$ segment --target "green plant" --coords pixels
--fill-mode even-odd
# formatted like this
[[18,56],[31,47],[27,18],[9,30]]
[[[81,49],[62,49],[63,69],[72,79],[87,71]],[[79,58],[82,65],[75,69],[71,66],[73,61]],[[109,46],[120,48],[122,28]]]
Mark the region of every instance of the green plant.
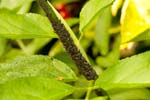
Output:
[[[81,0],[14,0],[13,2],[10,0],[1,0],[0,3],[0,74],[0,100],[77,100],[81,99],[90,100],[125,100],[132,99],[136,100],[143,99],[145,100],[150,99],[149,91],[150,83],[150,65],[149,67],[150,52],[145,50],[149,47],[150,31],[149,33],[150,25],[150,0],[92,0],[85,2]],[[61,10],[59,15],[59,10],[57,4],[62,4],[68,16],[61,16]],[[75,13],[71,15],[71,8],[73,9],[79,7],[83,8],[76,15]],[[72,4],[77,4],[77,6],[72,6]],[[54,7],[56,7],[56,11]]]

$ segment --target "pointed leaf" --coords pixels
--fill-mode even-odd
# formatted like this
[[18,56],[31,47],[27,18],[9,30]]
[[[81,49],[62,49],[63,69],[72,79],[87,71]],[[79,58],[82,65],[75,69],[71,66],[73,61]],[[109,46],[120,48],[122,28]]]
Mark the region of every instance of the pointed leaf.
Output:
[[125,0],[125,2],[122,9],[121,22],[121,30],[122,38],[122,42],[127,42],[134,38],[149,28],[150,28],[150,9],[149,4],[150,6],[150,0]]
[[23,14],[28,12],[32,3],[34,0],[0,0],[0,8],[6,8],[13,11],[18,13]]
[[131,88],[150,87],[150,77],[149,79],[150,73],[150,63],[149,61],[150,57],[150,53],[149,51],[138,55],[132,56],[132,57],[121,60],[115,65],[109,68],[100,76],[96,82],[95,86],[100,87],[106,90],[108,90],[114,88]]
[[71,86],[61,82],[57,81],[56,80],[42,77],[27,77],[25,78],[18,78],[14,80],[8,81],[4,84],[0,84],[0,100],[59,100],[66,96],[70,94],[74,91],[74,88]]
[[3,9],[1,9],[0,12],[0,37],[15,39],[20,39],[37,38],[54,37],[56,37],[56,35],[53,30],[53,29],[50,24],[47,18],[37,14],[29,14],[23,15],[19,14],[15,14],[7,10]]
[[139,41],[146,40],[150,40],[150,29],[149,29],[145,31],[141,34],[136,37],[132,40],[130,41]]
[[111,8],[112,12],[112,15],[115,16],[117,15],[117,13],[123,2],[123,0],[115,0],[112,5],[112,10]]
[[21,56],[17,58],[11,62],[8,63],[0,64],[0,83],[3,83],[9,80],[15,79],[19,77],[37,76],[49,77],[50,78],[59,80],[72,81],[77,79],[77,78],[73,71],[67,65],[60,61],[56,59],[51,58],[51,57],[39,55],[35,55],[35,56]]
[[119,34],[118,37],[117,35],[113,44],[112,50],[105,56],[100,56],[96,58],[96,60],[97,64],[101,66],[102,67],[106,68],[110,67],[116,63],[117,63],[120,57],[120,47],[121,37]]
[[99,17],[97,23],[96,27],[96,31],[95,42],[99,50],[102,55],[106,55],[108,53],[109,49],[109,32],[108,31],[110,27],[111,21],[111,14],[110,7],[108,7],[104,9],[103,8],[102,12]]
[[88,25],[90,22],[91,24],[91,22],[95,17],[95,15],[96,17],[98,13],[99,14],[102,9],[107,6],[111,4],[114,0],[91,0],[89,1],[88,1],[82,9],[80,13],[80,30],[81,32],[85,30],[85,29]]

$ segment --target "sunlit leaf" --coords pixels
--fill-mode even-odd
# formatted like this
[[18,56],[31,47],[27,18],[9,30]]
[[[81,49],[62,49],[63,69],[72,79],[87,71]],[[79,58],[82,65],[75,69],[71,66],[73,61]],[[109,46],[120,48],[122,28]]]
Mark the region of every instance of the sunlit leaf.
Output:
[[[42,48],[52,40],[52,38],[36,38],[38,39],[34,39],[25,47],[25,51],[29,54],[35,54]],[[41,43],[41,41],[42,41],[42,42]]]
[[113,66],[109,68],[103,73],[101,75],[96,82],[95,86],[101,87],[102,88],[106,90],[108,90],[114,88],[129,88],[150,87],[150,77],[149,79],[150,73],[150,66],[149,62],[150,56],[150,52],[146,52],[138,55],[132,56],[132,57],[121,60],[116,64]]
[[0,37],[8,38],[13,39],[20,39],[35,38],[39,38],[52,37],[56,37],[56,34],[54,32],[52,27],[47,18],[37,14],[30,14],[32,13],[24,15],[19,14],[15,14],[7,10],[3,9],[1,9],[0,12]]
[[24,14],[22,13],[27,13],[29,10],[31,5],[34,0],[0,0],[0,8],[6,8],[13,11],[17,13]]
[[0,100],[59,100],[66,96],[70,94],[74,91],[74,88],[71,86],[61,82],[57,81],[56,80],[42,77],[27,77],[23,78],[18,78],[14,80],[8,81],[6,83],[2,84],[0,84]]
[[105,56],[100,56],[96,58],[96,61],[98,64],[99,65],[102,67],[106,67],[104,68],[110,67],[116,63],[118,62],[120,55],[120,47],[121,37],[119,34],[118,36],[116,36],[114,44],[113,42],[113,46],[112,50]]
[[36,55],[34,56],[25,56],[19,57],[14,60],[13,61],[8,63],[0,64],[0,83],[3,83],[9,80],[15,79],[19,77],[39,76],[47,77],[59,80],[70,81],[76,80],[77,78],[73,71],[67,65],[60,61],[56,59],[50,58],[52,57]]
[[73,69],[74,69],[74,73],[75,71],[78,72],[77,67],[75,64],[66,52],[60,52],[58,53],[53,57],[63,62],[69,66]]
[[150,40],[150,29],[149,29],[145,31],[141,34],[136,37],[132,40],[130,41],[139,41],[146,40]]
[[125,0],[125,2],[122,9],[121,22],[121,30],[122,38],[122,42],[127,42],[134,38],[149,28],[150,28],[150,5],[149,7],[150,3],[150,0]]
[[117,15],[117,13],[123,2],[123,0],[115,0],[112,5],[112,10],[111,8],[112,12],[112,15],[115,16]]
[[93,22],[92,21],[95,17],[96,16],[98,15],[103,8],[111,4],[114,0],[92,0],[88,1],[82,9],[80,13],[80,30],[82,33],[89,24],[89,23]]
[[68,18],[70,19],[66,19],[67,24],[71,27],[74,25],[78,24],[79,23],[79,19],[77,18]]
[[99,17],[97,22],[96,29],[95,42],[96,44],[99,49],[99,50],[102,55],[106,55],[108,53],[109,49],[109,32],[108,31],[110,27],[111,21],[111,14],[110,7],[108,7],[104,9],[103,8],[102,12]]
[[109,96],[111,100],[148,100],[150,97],[149,92],[150,94],[150,91],[148,89],[144,88],[139,88],[135,89],[115,89],[108,91]]
[[90,100],[108,100],[108,97],[104,96],[105,97],[100,96],[102,97],[96,97]]
[[5,53],[0,60],[0,62],[5,62],[10,61],[14,59],[18,56],[19,56],[23,55],[21,56],[26,55],[21,49],[11,48],[13,49],[11,49],[6,52]]

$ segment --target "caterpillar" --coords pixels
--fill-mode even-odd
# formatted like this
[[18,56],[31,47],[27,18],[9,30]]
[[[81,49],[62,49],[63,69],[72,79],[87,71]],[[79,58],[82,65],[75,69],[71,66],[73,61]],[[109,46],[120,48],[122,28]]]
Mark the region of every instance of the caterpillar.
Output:
[[61,22],[56,15],[52,9],[49,5],[47,1],[46,3],[46,0],[38,0],[39,3],[41,7],[42,7],[46,14],[49,20],[50,21],[55,32],[58,36],[60,40],[67,52],[70,56],[77,66],[81,74],[82,74],[89,80],[93,80],[97,79],[98,76],[97,75],[95,71],[96,70],[93,70],[91,66],[86,60],[83,56],[80,51],[75,44],[72,38],[64,25],[64,24],[61,23]]

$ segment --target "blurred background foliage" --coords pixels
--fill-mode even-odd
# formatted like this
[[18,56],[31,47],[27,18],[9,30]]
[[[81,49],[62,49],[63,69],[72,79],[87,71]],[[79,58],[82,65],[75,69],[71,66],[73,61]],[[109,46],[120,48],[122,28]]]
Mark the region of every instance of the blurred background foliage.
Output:
[[[115,0],[112,6],[105,7],[100,13],[96,15],[96,17],[92,19],[92,23],[88,26],[84,32],[79,31],[80,17],[80,13],[83,6],[88,0],[50,0],[51,2],[57,10],[67,22],[74,32],[79,39],[81,44],[84,48],[88,55],[94,67],[95,66],[101,66],[97,68],[106,68],[113,65],[117,60],[145,51],[149,49],[149,41],[148,36],[149,30],[147,30],[149,27],[149,23],[144,26],[136,25],[134,20],[138,20],[139,24],[141,20],[149,20],[149,11],[147,15],[139,15],[144,13],[139,13],[139,7],[138,2],[140,3],[140,1],[130,2],[127,0],[126,1],[122,0]],[[46,38],[28,39],[16,40],[12,39],[8,39],[0,38],[0,62],[2,62],[13,59],[18,55],[42,54],[46,55],[55,56],[59,59],[64,60],[64,56],[68,58],[60,42],[57,38]],[[35,0],[14,0],[16,1],[8,0],[0,0],[0,9],[6,8],[18,14],[35,13],[45,15]],[[141,35],[142,32],[145,32],[146,36],[142,36],[138,37],[139,33]],[[129,36],[126,35],[127,31],[133,33]],[[148,7],[139,6],[143,9],[148,9]],[[125,43],[120,44],[122,40]],[[66,63],[70,64],[70,60]],[[146,16],[144,18],[139,16]],[[120,35],[121,32],[121,37]]]
[[[138,2],[133,2],[129,3],[129,1],[117,0],[113,2],[112,6],[105,7],[100,13],[98,13],[91,23],[84,32],[79,31],[80,17],[80,13],[83,6],[88,0],[50,0],[53,5],[66,21],[72,29],[80,41],[81,44],[89,57],[91,61],[93,66],[98,70],[104,69],[113,65],[120,59],[148,50],[150,46],[149,44],[149,40],[147,37],[149,32],[148,27],[149,29],[149,23],[144,26],[139,26],[135,24],[133,20],[138,20],[139,24],[144,18],[148,22],[149,11],[147,15],[141,15],[142,16],[148,16],[146,17],[140,17],[139,8]],[[75,66],[64,50],[60,42],[57,38],[48,38],[26,39],[18,39],[20,40],[12,39],[8,39],[0,38],[0,62],[11,60],[17,56],[20,55],[42,54],[46,55],[53,56],[67,63]],[[6,8],[17,14],[36,13],[40,14],[45,15],[44,13],[35,0],[14,0],[16,1],[8,0],[0,0],[0,9]],[[138,37],[139,33],[141,35],[142,32],[145,32],[146,35]],[[141,6],[141,9],[147,9],[148,7]],[[133,32],[130,36],[126,36],[129,32]],[[123,41],[123,43],[120,42]],[[135,14],[130,14],[133,13]]]
[[[150,30],[149,32],[150,26],[150,7],[149,9],[150,1],[148,0],[115,0],[112,5],[106,7],[101,10],[92,20],[85,28],[81,29],[81,18],[82,14],[86,13],[90,14],[92,12],[84,12],[82,8],[88,0],[49,0],[66,21],[80,41],[80,42],[87,54],[92,65],[99,75],[104,70],[109,67],[115,64],[120,59],[127,57],[146,51],[150,49]],[[0,63],[6,62],[11,60],[15,58],[19,55],[33,55],[37,54],[48,55],[56,58],[64,62],[72,68],[76,73],[77,71],[75,65],[65,51],[60,42],[57,38],[57,36],[53,36],[52,38],[47,38],[25,39],[10,39],[0,38]],[[0,8],[3,12],[3,9],[7,9],[14,13],[19,14],[36,13],[45,16],[45,14],[39,6],[35,0],[0,0]],[[89,84],[89,82],[84,81],[80,80],[74,84],[76,84],[76,86],[83,87],[82,83]],[[84,90],[77,94],[74,94],[74,97],[78,98],[83,96],[85,91]],[[38,20],[35,21],[38,23]],[[97,100],[99,99],[94,99]]]
[[[130,8],[125,11],[122,11],[122,6],[124,7],[125,3],[123,6],[123,0],[116,0],[113,4],[113,5],[108,7],[102,11],[96,16],[99,16],[93,19],[95,19],[94,24],[88,26],[90,26],[86,31],[81,34],[81,32],[79,32],[79,22],[80,12],[83,5],[88,1],[84,0],[49,0],[54,6],[66,21],[73,30],[76,35],[80,40],[81,45],[85,48],[84,49],[87,53],[94,67],[95,66],[99,66],[102,68],[106,68],[113,65],[114,64],[121,58],[123,58],[135,54],[149,50],[150,46],[149,40],[135,41],[120,45],[121,39],[120,33],[122,30],[121,28],[128,24],[124,24],[124,22],[130,22],[126,20],[133,20],[132,18],[128,19],[127,19],[130,12],[128,12],[132,10],[133,4],[132,4]],[[5,39],[1,38],[0,41],[0,56],[1,62],[12,59],[18,55],[42,54],[46,55],[55,56],[59,59],[63,60],[64,62],[64,57],[68,58],[59,40],[55,38],[33,39],[15,40],[9,39]],[[44,13],[39,6],[35,0],[16,0],[12,2],[11,0],[1,0],[0,3],[0,8],[6,8],[16,13],[22,14],[31,13],[36,13],[44,15]],[[120,20],[121,16],[123,16],[122,20],[123,26],[121,23],[120,25]],[[136,28],[131,23],[130,27],[131,29]],[[66,60],[65,62],[69,64],[71,60]],[[124,39],[126,37],[123,32]],[[124,28],[123,28],[123,30],[129,30]],[[132,14],[136,16],[138,14]],[[126,0],[127,3],[128,0]]]

